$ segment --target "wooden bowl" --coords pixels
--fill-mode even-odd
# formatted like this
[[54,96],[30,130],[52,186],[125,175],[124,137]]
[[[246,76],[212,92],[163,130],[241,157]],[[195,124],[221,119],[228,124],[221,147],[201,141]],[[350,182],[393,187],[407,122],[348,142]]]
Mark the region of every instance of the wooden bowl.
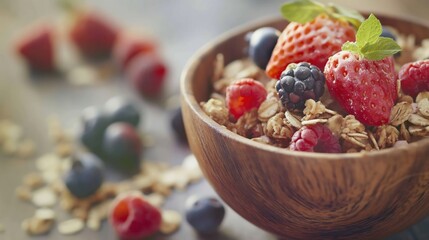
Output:
[[[207,116],[200,107],[199,102],[207,100],[212,90],[211,82],[216,54],[223,53],[226,63],[244,56],[243,48],[247,45],[244,39],[246,33],[263,26],[272,26],[282,30],[288,23],[280,18],[248,25],[225,34],[201,49],[189,62],[184,70],[181,80],[182,108],[185,126],[191,149],[197,158],[205,176],[222,199],[241,216],[262,229],[288,239],[379,239],[407,228],[429,214],[429,138],[419,141],[404,147],[364,153],[330,154],[297,152],[266,145],[247,139],[227,130]],[[429,38],[429,26],[406,20],[376,14],[383,24],[393,26],[403,33],[415,35],[418,43],[424,38]]]

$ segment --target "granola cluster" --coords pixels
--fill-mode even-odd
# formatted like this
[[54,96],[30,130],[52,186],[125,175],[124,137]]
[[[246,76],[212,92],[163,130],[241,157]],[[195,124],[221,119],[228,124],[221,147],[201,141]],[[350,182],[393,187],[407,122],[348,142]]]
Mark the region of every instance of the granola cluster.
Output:
[[[429,136],[429,92],[421,92],[415,99],[402,93],[400,83],[397,90],[399,98],[391,111],[390,120],[388,124],[376,127],[364,125],[353,116],[344,112],[329,95],[327,89],[323,97],[317,102],[311,99],[307,100],[303,111],[289,111],[283,107],[278,97],[275,87],[275,80],[271,79],[249,59],[245,58],[236,60],[225,65],[223,54],[218,54],[214,64],[213,91],[209,100],[200,104],[203,110],[215,121],[235,133],[255,141],[288,149],[293,134],[303,126],[315,124],[325,124],[340,140],[343,153],[379,150],[413,142]],[[225,98],[226,88],[234,81],[243,78],[251,78],[259,81],[264,84],[268,94],[264,102],[256,109],[251,110],[236,120],[229,114]],[[429,50],[429,40],[424,40],[422,45],[417,47],[414,38],[409,36],[405,37],[401,36],[397,42],[405,46],[401,57],[396,60],[403,62],[419,60]]]

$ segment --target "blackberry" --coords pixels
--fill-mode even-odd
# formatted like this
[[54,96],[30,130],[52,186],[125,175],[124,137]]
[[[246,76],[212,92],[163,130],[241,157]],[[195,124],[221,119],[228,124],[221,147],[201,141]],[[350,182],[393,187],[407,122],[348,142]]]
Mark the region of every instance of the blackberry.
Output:
[[325,77],[322,71],[317,67],[306,62],[302,62],[298,64],[293,63],[288,65],[288,66],[282,73],[276,84],[276,89],[283,106],[288,109],[297,109],[302,110],[305,106],[305,101],[308,99],[313,99],[317,102],[324,92]]

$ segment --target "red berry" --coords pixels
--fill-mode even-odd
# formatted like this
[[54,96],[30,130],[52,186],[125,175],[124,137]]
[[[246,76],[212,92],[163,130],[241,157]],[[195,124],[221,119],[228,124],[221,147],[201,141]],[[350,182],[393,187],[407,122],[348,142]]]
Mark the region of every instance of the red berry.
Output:
[[83,12],[79,12],[70,30],[69,34],[72,41],[76,46],[82,55],[87,57],[94,58],[109,55],[113,48],[115,41],[117,37],[117,27],[105,17],[100,14],[93,11]]
[[118,196],[112,204],[109,214],[109,220],[116,232],[120,238],[129,240],[140,239],[150,236],[157,232],[159,230],[161,222],[161,214],[159,210],[144,199],[144,197],[138,192],[134,192]]
[[348,113],[354,115],[356,119],[366,125],[377,126],[388,123],[391,110],[397,98],[397,75],[395,71],[393,57],[388,57],[378,61],[363,59],[357,54],[346,51],[342,51],[329,58],[324,71],[327,86],[330,94]]
[[142,97],[146,97],[153,98],[159,96],[162,92],[167,72],[167,68],[165,64],[158,55],[153,53],[151,54],[139,54],[130,62],[128,67],[124,70],[127,77],[131,82],[132,85]]
[[399,72],[399,79],[401,82],[401,88],[404,93],[413,97],[415,97],[421,92],[425,91],[429,91],[429,59],[425,59],[427,60],[422,60],[414,62],[408,63],[402,66]]
[[122,70],[126,68],[131,60],[139,54],[150,53],[155,52],[156,48],[155,42],[147,38],[138,38],[132,35],[122,33],[118,38],[116,42],[114,47],[113,54],[116,62]]
[[258,108],[265,99],[267,95],[267,92],[263,85],[259,82],[249,78],[236,81],[226,88],[226,103],[230,113],[237,119],[241,117],[245,113],[249,111],[254,108]]
[[341,50],[341,46],[346,42],[355,40],[355,30],[349,23],[339,20],[332,19],[323,13],[313,20],[304,24],[293,22],[288,24],[280,36],[278,40],[266,69],[267,74],[272,78],[278,79],[287,66],[291,63],[307,62],[311,64],[316,65],[319,69],[323,69],[329,57],[335,53]]
[[334,136],[330,129],[326,126],[321,124],[317,124],[313,125],[308,125],[303,127],[293,134],[291,141],[290,149],[296,151],[314,152],[327,153],[341,153],[341,147],[338,138]]
[[35,70],[50,71],[54,69],[55,65],[54,61],[53,30],[51,26],[47,25],[36,25],[23,35],[18,41],[16,45],[16,52],[24,58],[29,66]]

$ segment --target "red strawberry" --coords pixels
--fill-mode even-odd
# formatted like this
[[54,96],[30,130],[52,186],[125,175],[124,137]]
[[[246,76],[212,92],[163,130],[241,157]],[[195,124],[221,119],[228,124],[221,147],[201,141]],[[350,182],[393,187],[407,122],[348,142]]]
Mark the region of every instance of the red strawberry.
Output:
[[143,54],[148,53],[155,52],[156,48],[155,42],[147,38],[139,38],[133,35],[121,33],[116,42],[114,47],[113,54],[115,60],[121,69],[125,69],[133,58],[139,54]]
[[351,43],[349,42],[343,46],[343,50],[329,58],[324,71],[329,92],[349,114],[353,114],[355,118],[367,125],[378,126],[388,123],[391,110],[394,105],[397,98],[396,82],[397,76],[394,67],[394,62],[391,56],[400,49],[394,40],[380,37],[381,31],[381,23],[372,15],[364,22],[363,22],[357,33],[357,43]]
[[125,69],[125,73],[129,81],[131,81],[131,84],[142,97],[155,98],[159,96],[162,92],[166,77],[167,73],[167,67],[164,61],[155,53],[149,54],[139,54],[130,61],[129,66]]
[[[355,30],[353,26],[345,20],[352,20],[354,23],[359,24],[360,15],[356,14],[351,17],[347,17],[333,18],[338,16],[344,12],[332,12],[344,8],[328,8],[318,3],[306,0],[298,0],[285,4],[282,8],[282,12],[285,18],[291,21],[282,32],[272,53],[271,58],[266,68],[266,73],[272,78],[278,79],[287,66],[291,63],[307,62],[316,66],[321,69],[323,69],[329,57],[340,50],[343,43],[355,40]],[[311,13],[307,14],[308,10]],[[309,8],[302,8],[307,6]]]
[[22,36],[21,37],[15,47],[17,53],[23,57],[31,68],[35,70],[44,71],[52,71],[55,67],[54,59],[53,30],[51,26],[46,24],[44,25],[36,25]]
[[408,63],[402,66],[399,72],[399,79],[401,82],[401,88],[404,93],[413,97],[415,97],[421,92],[425,91],[429,91],[429,59],[425,59],[427,60],[422,60],[414,62]]
[[117,37],[117,28],[109,19],[102,15],[94,11],[79,11],[81,12],[76,12],[77,16],[70,30],[69,34],[72,41],[76,46],[82,55],[92,58],[96,58],[101,56],[105,56],[110,54],[113,48],[115,41]]

